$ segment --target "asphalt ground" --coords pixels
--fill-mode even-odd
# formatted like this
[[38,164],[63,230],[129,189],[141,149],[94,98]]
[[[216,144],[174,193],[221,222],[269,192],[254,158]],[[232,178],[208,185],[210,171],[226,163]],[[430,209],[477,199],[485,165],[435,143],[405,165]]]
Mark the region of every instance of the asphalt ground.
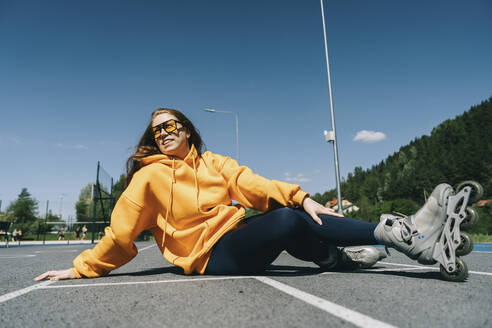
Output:
[[155,325],[161,327],[386,327],[492,327],[492,252],[474,252],[463,258],[471,271],[467,282],[454,283],[441,280],[438,266],[422,266],[395,251],[391,251],[392,255],[370,269],[345,272],[320,272],[314,264],[297,260],[283,252],[264,275],[258,276],[187,276],[164,260],[154,243],[136,243],[140,253],[133,261],[114,271],[107,277],[35,283],[32,278],[46,271],[69,268],[75,255],[93,245],[23,246],[0,249],[0,327],[146,327]]

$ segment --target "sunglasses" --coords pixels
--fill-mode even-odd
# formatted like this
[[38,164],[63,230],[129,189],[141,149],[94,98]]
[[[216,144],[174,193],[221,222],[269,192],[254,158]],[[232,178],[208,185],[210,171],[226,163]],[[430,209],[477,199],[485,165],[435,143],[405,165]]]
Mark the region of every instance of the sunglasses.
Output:
[[161,131],[163,130],[168,134],[178,130],[177,123],[182,124],[180,125],[184,126],[182,122],[172,119],[169,120],[164,122],[160,124],[153,127],[152,128],[152,129],[154,133],[154,138],[157,139],[161,136]]

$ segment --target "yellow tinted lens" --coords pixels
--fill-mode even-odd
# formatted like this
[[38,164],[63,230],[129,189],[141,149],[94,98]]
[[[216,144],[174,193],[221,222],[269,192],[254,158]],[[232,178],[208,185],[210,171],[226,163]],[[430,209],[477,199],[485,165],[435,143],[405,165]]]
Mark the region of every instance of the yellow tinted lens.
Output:
[[164,130],[168,133],[170,133],[176,130],[177,129],[176,122],[177,121],[172,120],[168,120],[170,121],[165,122]]
[[156,139],[160,137],[161,133],[161,127],[160,125],[156,127],[153,127],[154,137]]
[[162,129],[167,133],[171,133],[177,130],[177,121],[173,120],[169,120],[156,126],[152,128],[154,133],[154,138],[156,139],[160,137]]

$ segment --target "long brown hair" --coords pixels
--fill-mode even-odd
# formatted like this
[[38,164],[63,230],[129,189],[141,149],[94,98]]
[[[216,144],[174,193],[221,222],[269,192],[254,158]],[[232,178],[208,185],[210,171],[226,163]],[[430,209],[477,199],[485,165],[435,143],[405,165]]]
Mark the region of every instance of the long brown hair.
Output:
[[154,134],[152,130],[152,121],[158,114],[167,113],[176,117],[178,121],[180,121],[190,134],[190,138],[188,140],[189,146],[194,145],[198,155],[201,155],[203,150],[204,145],[198,130],[194,126],[190,120],[181,112],[179,110],[167,108],[159,108],[152,113],[150,121],[139,141],[136,147],[136,151],[128,159],[126,163],[126,169],[127,173],[126,180],[126,185],[128,185],[136,171],[138,171],[141,167],[141,160],[149,155],[162,154],[157,145],[154,138]]

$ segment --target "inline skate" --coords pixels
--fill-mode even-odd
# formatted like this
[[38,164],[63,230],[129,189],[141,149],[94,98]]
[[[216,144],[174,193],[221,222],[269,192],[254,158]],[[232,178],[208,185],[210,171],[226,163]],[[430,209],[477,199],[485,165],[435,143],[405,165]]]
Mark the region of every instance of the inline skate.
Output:
[[386,254],[371,246],[356,246],[340,248],[330,245],[329,256],[323,260],[314,262],[324,270],[332,271],[335,270],[352,270],[369,268],[376,264],[377,261],[386,258]]
[[473,242],[470,235],[459,230],[469,230],[478,220],[478,214],[469,204],[480,199],[483,194],[483,188],[479,183],[472,181],[465,181],[457,186],[456,191],[448,184],[440,184],[433,191],[422,208],[413,215],[406,217],[383,214],[378,225],[375,230],[375,237],[383,244],[402,252],[412,259],[416,260],[422,264],[433,264],[439,261],[441,276],[446,280],[460,282],[465,280],[468,275],[468,269],[466,263],[458,257],[470,254],[473,248]]

